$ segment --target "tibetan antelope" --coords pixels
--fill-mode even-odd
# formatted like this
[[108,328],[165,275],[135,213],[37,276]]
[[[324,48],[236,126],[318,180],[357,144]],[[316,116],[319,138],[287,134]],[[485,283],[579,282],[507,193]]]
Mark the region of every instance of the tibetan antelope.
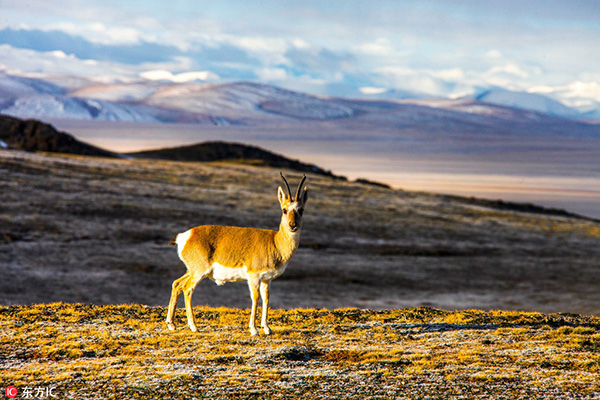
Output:
[[187,272],[180,278],[174,281],[166,321],[168,328],[174,331],[173,317],[179,295],[183,292],[184,296],[188,325],[193,332],[197,331],[196,321],[192,309],[192,293],[199,282],[208,277],[219,285],[230,282],[247,280],[249,286],[252,303],[251,315],[249,325],[250,334],[254,336],[258,334],[255,322],[259,292],[262,299],[262,314],[261,325],[266,335],[272,333],[267,323],[270,282],[282,274],[299,245],[303,211],[308,198],[308,187],[301,188],[307,176],[304,175],[292,199],[289,184],[281,172],[280,174],[286,186],[287,192],[278,186],[278,199],[283,213],[278,231],[263,229],[208,225],[196,227],[177,235],[169,244],[177,246],[179,256],[187,268]]

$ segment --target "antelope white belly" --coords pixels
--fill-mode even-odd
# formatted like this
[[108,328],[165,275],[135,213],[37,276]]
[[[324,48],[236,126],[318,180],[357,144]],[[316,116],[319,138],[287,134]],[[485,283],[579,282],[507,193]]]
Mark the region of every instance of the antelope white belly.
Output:
[[260,275],[260,280],[263,281],[267,282],[272,280],[282,275],[284,272],[287,266],[287,264],[283,264],[279,269],[271,270],[265,272]]
[[211,275],[211,279],[215,281],[217,285],[222,285],[227,282],[234,282],[246,280],[248,279],[247,267],[233,268],[227,267],[218,263],[214,263],[211,267],[212,272]]

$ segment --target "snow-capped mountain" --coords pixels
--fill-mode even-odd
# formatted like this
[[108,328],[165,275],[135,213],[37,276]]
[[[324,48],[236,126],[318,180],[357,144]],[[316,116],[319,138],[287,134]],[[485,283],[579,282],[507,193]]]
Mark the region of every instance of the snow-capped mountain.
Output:
[[[83,78],[69,77],[31,78],[0,73],[0,113],[18,118],[93,120],[139,122],[186,122],[215,124],[219,121],[211,116],[200,115],[182,110],[167,109],[147,104],[143,99],[158,90],[151,82],[136,84],[104,84]],[[64,82],[65,86],[61,87],[56,83]]]
[[555,131],[565,124],[577,125],[575,120],[559,121],[555,119],[578,116],[575,111],[541,95],[492,90],[481,93],[475,98],[449,99],[412,98],[408,99],[351,98],[347,99],[312,95],[288,90],[265,84],[246,82],[212,84],[192,82],[182,83],[141,79],[135,81],[109,82],[78,77],[26,77],[0,73],[0,113],[23,118],[122,121],[158,123],[162,122],[225,125],[235,124],[257,126],[266,123],[302,123],[320,121],[331,121],[338,125],[375,126],[397,129],[412,126],[416,129],[433,131],[450,129],[476,131],[482,127],[518,131],[523,124],[540,124],[550,131]]
[[111,121],[159,122],[158,118],[150,112],[147,112],[134,105],[118,104],[101,100],[77,98],[61,95],[40,94],[16,98],[11,104],[5,104],[2,110],[3,114],[25,118],[63,118],[85,120],[93,119]]
[[121,83],[101,83],[90,80],[86,86],[78,82],[76,89],[63,88],[40,78],[26,78],[5,74],[0,74],[0,113],[25,118],[52,118],[154,122],[189,122],[219,124],[235,124],[237,120],[280,116],[297,119],[322,120],[353,116],[354,110],[333,100],[287,90],[268,85],[245,82],[217,85],[194,83],[178,84],[145,80]]
[[557,101],[543,95],[532,93],[511,91],[499,88],[485,90],[471,97],[477,100],[484,102],[508,107],[517,108],[568,118],[576,118],[581,116],[577,110],[568,107]]
[[250,117],[259,113],[269,113],[283,115],[294,118],[323,120],[333,118],[349,117],[353,115],[354,110],[333,100],[291,91],[268,85],[246,82],[240,82],[216,85],[200,83],[172,84],[152,82],[134,82],[128,83],[100,85],[84,88],[70,93],[71,96],[117,102],[137,102],[165,109],[173,109],[203,115],[208,115],[233,118]]
[[595,120],[599,120],[600,122],[600,103],[597,103],[597,106],[593,108],[589,107],[582,111],[580,115],[582,119]]
[[327,99],[287,90],[268,85],[246,82],[219,85],[190,84],[165,88],[157,92],[147,100],[147,104],[164,107],[170,107],[202,114],[219,114],[231,117],[240,116],[251,116],[257,113],[271,113],[299,119],[309,119],[324,120],[336,118],[351,117],[354,113],[353,109],[343,105],[333,99]]
[[158,122],[157,118],[148,113],[137,109],[136,105],[117,104],[100,100],[82,98],[70,96],[67,88],[59,86],[43,79],[16,76],[0,73],[0,113],[7,115],[24,118],[58,118],[87,120],[91,119],[133,121],[147,121]]
[[12,75],[0,72],[0,99],[4,99],[12,97],[16,97],[41,94],[60,95],[65,94],[67,90],[46,80]]

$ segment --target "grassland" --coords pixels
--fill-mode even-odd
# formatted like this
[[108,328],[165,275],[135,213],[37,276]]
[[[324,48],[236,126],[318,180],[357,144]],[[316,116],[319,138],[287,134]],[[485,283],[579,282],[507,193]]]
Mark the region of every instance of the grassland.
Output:
[[600,318],[568,314],[550,314],[497,311],[466,311],[452,312],[429,308],[373,311],[353,309],[307,309],[275,310],[272,315],[273,335],[250,337],[246,328],[249,310],[241,309],[197,307],[195,312],[200,322],[198,334],[190,332],[185,325],[183,310],[179,309],[176,318],[178,329],[171,333],[164,324],[166,308],[135,305],[102,306],[56,303],[44,305],[0,307],[0,380],[4,386],[15,385],[22,394],[26,387],[55,387],[54,394],[64,398],[280,398],[326,399],[333,398],[395,398],[399,399],[452,398],[518,399],[524,398],[567,399],[597,399],[600,392]]
[[[518,211],[498,203],[383,188],[308,174],[310,193],[299,249],[285,273],[273,283],[271,300],[273,308],[346,308],[390,309],[425,306],[447,309],[492,309],[582,313],[600,316],[600,223],[568,216]],[[130,160],[0,151],[0,305],[59,302],[105,304],[135,303],[161,307],[168,303],[172,281],[182,275],[185,269],[168,241],[177,233],[200,224],[222,224],[277,229],[280,216],[276,196],[280,170],[246,165]],[[249,308],[248,289],[242,282],[219,287],[208,281],[201,283],[194,294],[195,305]],[[293,186],[301,175],[284,170]]]
[[[185,271],[173,249],[165,245],[174,234],[199,224],[220,224],[277,228],[279,218],[277,203],[278,170],[247,165],[127,160],[0,151],[0,373],[2,386],[15,385],[23,395],[25,388],[55,387],[54,393],[62,398],[389,398],[598,399],[600,364],[600,318],[573,314],[600,315],[600,225],[597,221],[457,197],[394,190],[308,174],[311,195],[305,216],[301,245],[285,274],[272,284],[270,324],[274,332],[270,337],[250,337],[247,332],[249,297],[245,284],[216,285],[202,281],[193,297],[200,331],[194,335],[186,328],[181,307],[176,314],[177,331],[167,331],[164,323],[171,282]],[[508,311],[443,311],[439,309],[502,309]],[[300,175],[284,171],[294,183]]]

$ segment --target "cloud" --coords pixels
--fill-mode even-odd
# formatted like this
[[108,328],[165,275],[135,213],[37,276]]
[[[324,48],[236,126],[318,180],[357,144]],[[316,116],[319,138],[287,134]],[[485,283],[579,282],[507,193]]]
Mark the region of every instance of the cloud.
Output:
[[453,82],[461,82],[465,80],[465,74],[462,69],[457,67],[457,68],[448,69],[444,69],[432,72],[432,76],[433,75],[443,80]]
[[200,80],[205,81],[216,81],[220,78],[218,75],[209,71],[194,71],[174,74],[169,71],[165,70],[153,70],[151,71],[146,71],[139,74],[139,76],[145,79],[152,80],[166,80],[178,83],[182,83]]
[[565,89],[572,93],[572,97],[587,97],[592,98],[599,102],[600,102],[600,84],[597,82],[585,82],[577,81],[567,85]]
[[491,77],[499,75],[502,76],[515,76],[521,78],[528,78],[529,76],[528,72],[518,66],[518,65],[510,63],[512,64],[508,64],[492,67],[486,74]]
[[376,95],[381,94],[386,92],[387,90],[386,88],[372,87],[362,87],[358,90],[362,93],[366,95]]
[[358,51],[365,54],[369,55],[384,56],[389,56],[395,53],[395,49],[392,43],[389,39],[385,38],[377,38],[375,41],[361,44],[357,46]]
[[196,45],[185,54],[194,59],[201,66],[220,65],[228,63],[243,64],[251,66],[262,66],[263,64],[258,57],[247,51],[231,44],[225,41],[213,42],[208,45]]
[[182,54],[180,50],[171,46],[166,46],[154,43],[142,42],[135,44],[108,45],[91,42],[79,36],[75,36],[61,31],[47,31],[4,28],[6,29],[0,30],[0,44],[7,44],[13,47],[34,50],[41,52],[60,51],[66,54],[71,54],[80,59],[90,59],[100,61],[110,61],[124,64],[137,65],[146,62],[162,62],[170,60],[175,56]]
[[81,60],[74,56],[65,53],[61,51],[55,51],[43,52],[27,49],[14,48],[10,45],[0,44],[0,53],[2,56],[0,59],[0,66],[4,66],[7,71],[13,73],[38,73],[83,76],[87,77],[112,75],[113,76],[125,76],[130,72],[111,63],[88,60]]
[[583,111],[586,111],[593,108],[597,108],[600,104],[600,84],[595,81],[575,81],[566,85],[560,86],[538,86],[530,88],[527,92],[540,94],[548,96],[560,101],[564,104],[568,106],[577,108]]
[[485,56],[491,59],[499,59],[503,57],[502,53],[498,50],[496,49],[491,49],[485,53]]
[[377,75],[374,77],[374,81],[378,82],[380,86],[408,90],[415,93],[436,96],[441,95],[446,96],[452,94],[442,78],[437,77],[429,70],[423,70],[413,69],[406,67],[384,67],[376,70]]
[[233,36],[228,38],[228,41],[234,46],[252,55],[252,57],[259,59],[266,65],[271,65],[286,64],[287,60],[284,55],[290,44],[285,39],[262,37],[251,37],[243,36],[237,37]]
[[338,72],[344,72],[351,71],[357,63],[356,59],[352,54],[345,52],[335,52],[326,48],[310,47],[304,46],[300,47],[294,46],[288,49],[284,55],[287,60],[289,65],[300,74],[319,75],[331,78]]
[[257,71],[257,75],[260,80],[266,82],[280,82],[288,80],[288,75],[286,70],[282,68],[262,68]]
[[108,45],[130,45],[139,43],[143,41],[144,34],[140,31],[131,27],[109,27],[104,24],[95,21],[94,23],[83,25],[71,23],[58,23],[50,25],[43,32],[59,31],[74,36],[81,37],[92,43]]

